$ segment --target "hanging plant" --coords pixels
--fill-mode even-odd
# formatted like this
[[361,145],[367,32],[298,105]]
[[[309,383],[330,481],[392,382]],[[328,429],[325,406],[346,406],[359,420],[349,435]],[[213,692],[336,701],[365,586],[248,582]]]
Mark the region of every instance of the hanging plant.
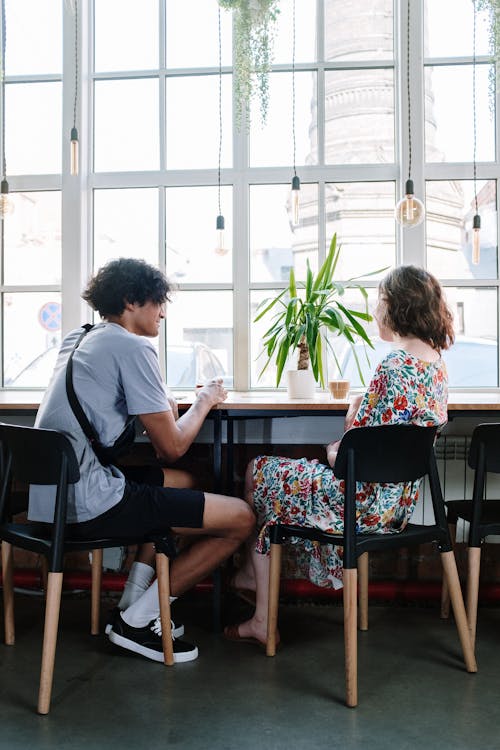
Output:
[[495,109],[496,87],[496,76],[500,63],[500,0],[472,0],[478,11],[484,11],[488,13],[489,19],[489,42],[490,52],[494,59],[489,71],[489,98],[490,108],[493,113]]
[[279,0],[219,0],[219,5],[226,10],[232,10],[234,15],[235,53],[235,78],[237,127],[240,128],[244,113],[249,124],[250,104],[252,98],[258,92],[260,106],[261,122],[265,125],[269,101],[269,74],[272,62],[275,25],[279,12]]

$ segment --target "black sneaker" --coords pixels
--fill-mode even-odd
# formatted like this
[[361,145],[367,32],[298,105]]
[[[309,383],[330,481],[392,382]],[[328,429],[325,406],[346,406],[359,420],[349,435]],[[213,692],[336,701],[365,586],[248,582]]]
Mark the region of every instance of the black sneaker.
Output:
[[[109,611],[107,615],[105,627],[105,634],[109,635],[113,627],[115,621],[119,616],[121,611],[117,605]],[[185,629],[182,623],[176,625],[172,619],[171,623],[172,629],[172,635],[176,638],[180,638],[184,635]]]
[[[151,621],[147,626],[140,628],[135,628],[127,624],[119,614],[113,622],[109,635],[110,642],[156,661],[163,662],[164,658],[163,654],[161,622],[159,617]],[[198,656],[198,648],[173,636],[174,663],[178,663],[195,660]]]

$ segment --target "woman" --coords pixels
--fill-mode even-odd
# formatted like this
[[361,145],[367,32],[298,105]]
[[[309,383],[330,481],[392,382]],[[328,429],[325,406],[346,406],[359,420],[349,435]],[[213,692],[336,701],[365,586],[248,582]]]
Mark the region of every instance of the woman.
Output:
[[[422,425],[444,425],[447,419],[447,372],[440,353],[454,342],[452,315],[446,304],[438,281],[425,270],[412,266],[402,266],[395,269],[380,283],[378,303],[374,315],[381,339],[393,343],[394,348],[379,364],[365,394],[353,401],[346,417],[345,429],[406,422]],[[329,443],[326,449],[328,465],[304,459],[294,460],[280,457],[258,456],[248,467],[246,481],[246,499],[256,512],[260,531],[255,545],[233,580],[234,588],[256,590],[256,610],[251,620],[225,628],[225,636],[230,640],[266,643],[269,552],[268,524],[279,521],[314,526],[330,532],[343,532],[343,482],[335,478],[333,469],[340,441]],[[364,485],[357,495],[357,530],[384,533],[402,530],[410,518],[418,497],[418,485]],[[342,587],[342,549],[333,545],[320,546],[308,541],[295,540],[305,559],[308,577],[316,585]]]

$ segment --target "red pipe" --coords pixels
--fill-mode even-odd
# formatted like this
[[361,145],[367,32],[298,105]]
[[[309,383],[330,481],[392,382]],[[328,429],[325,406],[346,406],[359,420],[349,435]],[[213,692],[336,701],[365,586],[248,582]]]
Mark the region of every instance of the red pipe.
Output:
[[[437,581],[374,581],[369,584],[369,597],[373,600],[405,602],[423,600],[439,600],[441,595],[441,583]],[[342,589],[336,590],[329,588],[318,587],[306,580],[300,579],[284,579],[281,585],[281,594],[290,597],[342,601]],[[14,585],[19,588],[42,589],[42,581],[40,569],[15,569],[14,574]],[[63,587],[68,590],[90,590],[91,586],[90,571],[69,571],[64,574]],[[127,573],[103,572],[101,590],[107,592],[118,592],[122,590],[127,577]],[[483,584],[480,588],[480,601],[488,603],[500,603],[500,584]],[[195,586],[197,591],[211,591],[213,587],[211,579],[206,579]]]

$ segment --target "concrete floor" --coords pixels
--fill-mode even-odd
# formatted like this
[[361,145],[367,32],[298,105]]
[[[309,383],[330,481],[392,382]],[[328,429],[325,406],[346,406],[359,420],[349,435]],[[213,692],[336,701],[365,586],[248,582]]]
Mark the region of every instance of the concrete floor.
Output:
[[[210,594],[195,594],[174,604],[175,619],[184,621],[188,638],[200,646],[199,660],[167,668],[113,646],[105,636],[88,636],[89,602],[87,595],[66,595],[63,601],[51,713],[41,718],[35,712],[41,644],[42,599],[20,594],[16,596],[17,646],[0,646],[0,748],[94,749],[181,748],[185,750],[255,748],[300,750],[342,748],[393,750],[496,748],[500,745],[497,716],[500,699],[500,608],[480,609],[477,648],[479,671],[475,676],[465,673],[454,623],[440,620],[437,606],[371,606],[369,632],[359,634],[359,707],[350,710],[344,706],[342,608],[333,605],[285,604],[280,607],[282,646],[275,658],[269,658],[255,645],[229,643],[212,631]],[[225,619],[229,621],[245,614],[245,606],[232,599],[226,602]],[[115,602],[103,600],[103,612]]]

